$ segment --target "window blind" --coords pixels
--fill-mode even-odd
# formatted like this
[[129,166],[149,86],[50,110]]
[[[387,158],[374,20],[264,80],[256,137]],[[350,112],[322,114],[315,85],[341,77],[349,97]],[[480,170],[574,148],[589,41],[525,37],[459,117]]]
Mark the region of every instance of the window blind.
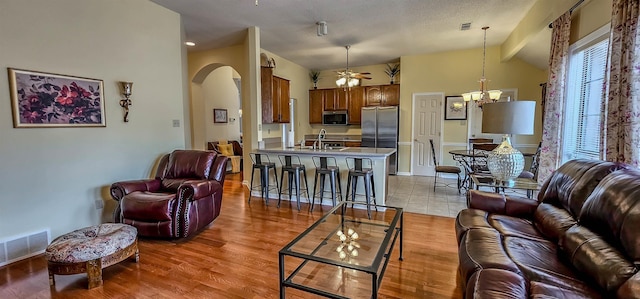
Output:
[[563,144],[563,162],[573,159],[581,158],[586,159],[600,159],[600,142],[602,109],[604,98],[604,81],[607,57],[608,45],[607,35],[580,48],[571,52],[567,86],[566,116],[564,125]]

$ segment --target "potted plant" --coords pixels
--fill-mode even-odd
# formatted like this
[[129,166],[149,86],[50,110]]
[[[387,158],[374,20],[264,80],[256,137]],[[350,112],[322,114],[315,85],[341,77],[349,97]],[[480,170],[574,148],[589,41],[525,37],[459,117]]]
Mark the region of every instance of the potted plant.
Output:
[[396,63],[394,64],[387,64],[386,67],[385,72],[390,78],[390,84],[394,84],[394,79],[396,75],[400,72],[400,63]]
[[317,82],[319,81],[320,75],[320,71],[316,70],[311,70],[309,74],[310,78],[312,81],[314,85],[314,89],[317,89]]

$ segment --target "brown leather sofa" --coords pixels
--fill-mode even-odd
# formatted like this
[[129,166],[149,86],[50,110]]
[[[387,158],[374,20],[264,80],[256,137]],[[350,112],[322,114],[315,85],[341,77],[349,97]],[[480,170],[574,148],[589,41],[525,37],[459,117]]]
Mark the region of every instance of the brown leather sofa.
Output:
[[227,158],[214,152],[208,151],[184,150],[175,150],[170,154],[163,156],[160,161],[154,179],[150,179],[119,182],[112,184],[110,192],[112,197],[119,203],[114,213],[115,222],[125,223],[137,227],[139,235],[151,237],[183,238],[191,235],[213,221],[220,213]]
[[479,191],[470,191],[468,197],[470,209],[461,210],[456,220],[456,230],[459,246],[459,274],[465,289],[465,298],[640,298],[640,275],[638,271],[640,264],[640,171],[617,163],[588,160],[574,160],[563,165],[543,184],[537,200],[507,196]]

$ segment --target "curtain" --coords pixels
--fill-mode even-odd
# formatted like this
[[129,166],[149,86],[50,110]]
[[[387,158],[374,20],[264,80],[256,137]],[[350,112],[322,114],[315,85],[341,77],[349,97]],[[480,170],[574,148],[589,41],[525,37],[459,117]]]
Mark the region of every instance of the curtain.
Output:
[[571,23],[571,13],[567,12],[552,23],[553,28],[549,67],[549,77],[547,82],[546,97],[544,100],[542,145],[540,155],[540,161],[538,173],[538,181],[542,183],[547,179],[553,171],[557,169],[560,160],[562,143],[561,139],[563,127],[563,120],[565,101],[565,87],[566,77],[569,61],[569,42]]
[[607,82],[605,82],[607,98],[604,104],[605,117],[603,117],[603,127],[602,146],[605,150],[606,160],[626,163],[638,167],[640,158],[640,56],[640,33],[638,29],[639,13],[639,0],[613,0],[611,27],[611,33],[609,49]]

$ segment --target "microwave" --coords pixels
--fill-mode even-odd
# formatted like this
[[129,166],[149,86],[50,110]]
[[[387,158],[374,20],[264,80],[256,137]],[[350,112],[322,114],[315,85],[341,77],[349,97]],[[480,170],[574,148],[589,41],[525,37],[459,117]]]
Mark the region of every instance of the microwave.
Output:
[[323,125],[347,125],[348,123],[348,114],[346,110],[343,110],[339,111],[327,111],[323,112]]

